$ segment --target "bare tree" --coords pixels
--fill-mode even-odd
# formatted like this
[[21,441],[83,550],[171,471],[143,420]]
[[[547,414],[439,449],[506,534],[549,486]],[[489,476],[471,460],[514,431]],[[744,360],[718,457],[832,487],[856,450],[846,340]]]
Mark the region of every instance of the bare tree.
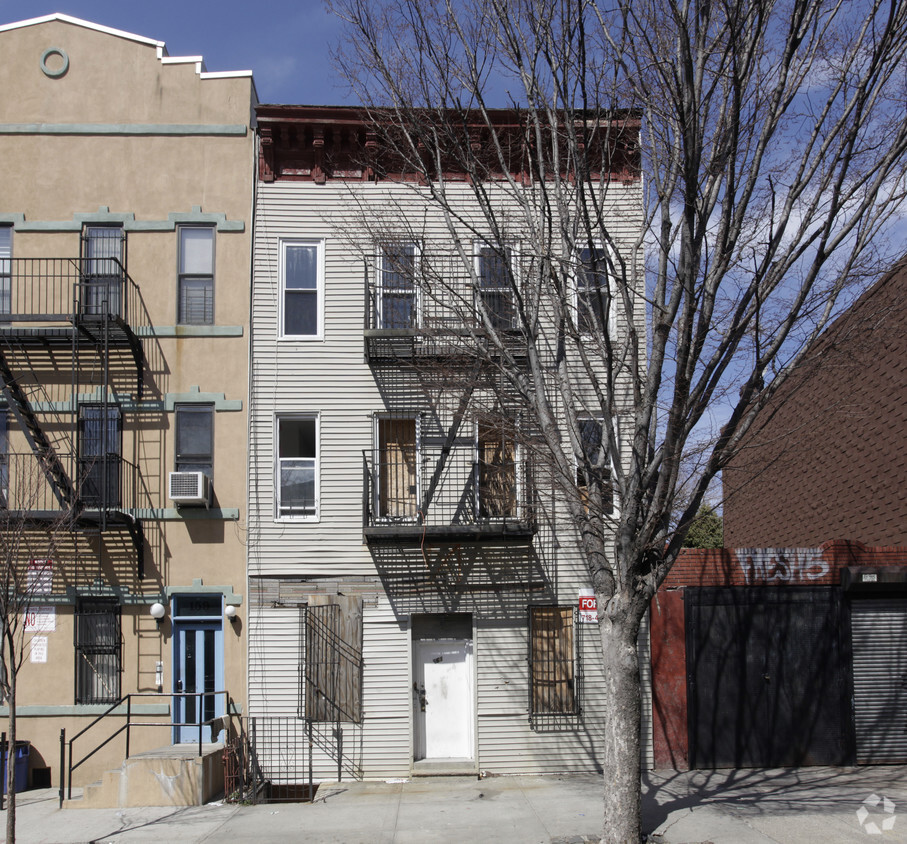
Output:
[[[338,63],[371,116],[388,160],[371,163],[400,173],[446,226],[451,248],[446,272],[426,272],[420,280],[425,298],[442,297],[479,316],[471,337],[522,416],[531,420],[531,445],[558,485],[595,590],[608,701],[602,756],[606,776],[603,841],[640,840],[639,677],[635,640],[650,599],[671,568],[710,482],[734,455],[756,414],[776,392],[832,317],[891,259],[882,236],[900,209],[905,190],[907,2],[888,2],[615,0],[611,5],[571,0],[335,0],[333,9],[348,25]],[[477,273],[471,239],[480,238],[503,263],[518,243],[518,270],[502,273],[513,305],[513,324],[503,324]],[[413,210],[388,206],[372,229],[405,229]],[[721,418],[720,429],[703,452],[700,440],[705,415]],[[694,478],[682,477],[691,445],[700,450]],[[673,513],[680,481],[688,483],[681,511]]]
[[29,514],[47,507],[48,491],[44,473],[32,454],[2,455],[0,457],[0,621],[0,693],[8,708],[6,787],[7,798],[6,841],[10,844],[16,840],[16,766],[17,720],[16,715],[18,675],[29,653],[34,635],[27,620],[42,594],[51,590],[53,562],[59,537],[71,528],[72,514],[61,510],[56,518],[43,522],[35,521]]

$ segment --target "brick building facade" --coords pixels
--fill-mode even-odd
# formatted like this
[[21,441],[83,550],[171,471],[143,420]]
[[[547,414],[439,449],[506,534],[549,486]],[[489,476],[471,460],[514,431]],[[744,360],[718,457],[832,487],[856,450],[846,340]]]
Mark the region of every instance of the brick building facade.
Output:
[[907,499],[900,490],[907,473],[907,309],[903,305],[907,284],[907,262],[901,262],[867,291],[828,331],[796,376],[779,392],[778,400],[760,415],[744,450],[723,474],[725,543],[728,547],[785,546],[815,546],[832,536],[878,546],[907,545]]

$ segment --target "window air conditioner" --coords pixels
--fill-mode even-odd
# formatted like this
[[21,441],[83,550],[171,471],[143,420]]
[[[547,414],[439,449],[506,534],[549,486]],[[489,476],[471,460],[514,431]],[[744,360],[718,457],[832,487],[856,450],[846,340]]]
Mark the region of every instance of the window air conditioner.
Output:
[[169,472],[168,483],[168,494],[170,499],[178,505],[209,505],[209,478],[202,472],[176,472]]

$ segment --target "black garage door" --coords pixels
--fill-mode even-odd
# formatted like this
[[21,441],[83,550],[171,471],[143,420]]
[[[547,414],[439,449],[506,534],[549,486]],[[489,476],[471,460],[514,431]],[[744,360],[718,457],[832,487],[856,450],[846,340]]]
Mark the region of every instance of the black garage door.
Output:
[[833,587],[730,587],[685,589],[690,755],[691,767],[774,767],[847,764],[853,760],[853,747],[847,634],[841,590]]

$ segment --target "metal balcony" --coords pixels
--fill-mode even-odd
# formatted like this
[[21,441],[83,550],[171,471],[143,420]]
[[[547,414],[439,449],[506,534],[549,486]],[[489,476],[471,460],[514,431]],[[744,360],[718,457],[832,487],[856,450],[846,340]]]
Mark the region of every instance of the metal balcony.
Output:
[[444,455],[420,453],[418,449],[390,454],[372,450],[363,452],[363,508],[365,537],[369,542],[430,537],[441,540],[488,540],[498,538],[527,538],[534,534],[536,528],[533,504],[532,477],[528,461],[520,459],[491,462],[478,459],[474,449],[459,447]]

